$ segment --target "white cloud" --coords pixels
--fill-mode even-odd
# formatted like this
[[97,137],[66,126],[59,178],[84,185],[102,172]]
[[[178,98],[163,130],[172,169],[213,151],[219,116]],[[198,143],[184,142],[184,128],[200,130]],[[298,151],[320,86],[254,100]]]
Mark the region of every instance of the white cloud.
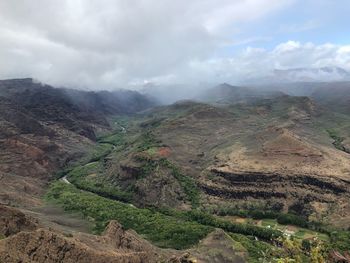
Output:
[[236,56],[209,60],[205,61],[196,61],[191,63],[191,80],[199,79],[210,82],[212,79],[216,82],[243,82],[248,79],[265,77],[271,75],[274,69],[304,68],[333,67],[340,67],[350,71],[350,46],[342,46],[326,43],[328,44],[318,45],[311,43],[302,43],[294,41],[290,41],[280,44],[271,50],[260,48],[255,48],[249,47]]
[[[241,45],[270,39],[266,37],[252,37],[244,39],[234,39],[235,34],[240,31],[241,25],[248,23],[259,23],[259,19],[289,6],[295,0],[176,0],[20,0],[1,0],[0,5],[0,78],[23,77],[33,77],[49,84],[92,88],[112,88],[151,82],[167,83],[220,82],[226,81],[235,82],[249,78],[267,75],[275,68],[338,66],[350,70],[350,46],[341,46],[329,43],[321,45],[291,41],[281,43],[271,50],[249,46],[237,55],[218,58],[214,55],[219,49],[232,45]],[[304,24],[295,24],[286,29],[295,32],[310,29],[318,25],[310,20]]]
[[91,88],[110,88],[140,81],[149,80],[165,81],[186,78],[191,75],[192,64],[201,63],[208,63],[217,49],[224,43],[232,40],[233,33],[237,31],[241,24],[252,22],[283,8],[290,4],[295,0],[223,0],[219,2],[215,0],[92,0],[1,0],[0,5],[0,78],[19,77],[30,76],[55,85],[85,86]]

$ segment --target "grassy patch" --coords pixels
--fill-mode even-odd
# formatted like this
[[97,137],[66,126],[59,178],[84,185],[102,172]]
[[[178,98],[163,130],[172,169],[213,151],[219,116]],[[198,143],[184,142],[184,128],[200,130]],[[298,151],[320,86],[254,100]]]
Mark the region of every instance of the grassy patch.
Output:
[[104,229],[106,223],[110,220],[114,219],[121,223],[127,229],[131,228],[155,244],[161,247],[180,249],[187,248],[195,244],[201,239],[205,237],[213,228],[201,225],[195,222],[189,222],[146,209],[139,209],[120,202],[107,199],[94,194],[80,191],[72,185],[65,184],[61,182],[54,182],[51,186],[47,194],[47,199],[61,205],[67,211],[82,213],[85,217],[93,219],[96,225],[95,231],[100,232]]
[[99,161],[111,153],[113,149],[113,145],[104,143],[99,143],[93,150],[93,151],[82,160],[83,163],[87,163]]
[[159,147],[161,143],[161,141],[157,140],[156,139],[154,135],[150,132],[146,132],[139,137],[138,141],[138,145],[137,150],[140,151],[145,151],[150,149],[154,147]]
[[268,222],[270,218],[272,225],[276,225],[275,219],[279,224],[286,225],[294,225],[300,227],[313,229],[317,229],[323,227],[319,223],[315,222],[309,222],[304,218],[300,216],[290,213],[285,213],[266,210],[261,210],[261,208],[239,209],[236,207],[216,207],[207,209],[211,213],[216,214],[220,216],[237,216],[245,218],[251,218],[257,220],[263,219],[262,224],[267,224],[264,222]]
[[103,143],[112,144],[116,146],[121,145],[123,145],[125,142],[124,138],[124,134],[120,132],[118,132],[118,133],[106,136],[99,138],[99,143]]
[[280,251],[272,245],[265,242],[259,241],[249,237],[239,234],[230,233],[231,238],[237,242],[239,242],[247,251],[249,256],[248,261],[249,263],[268,262],[274,262],[271,260],[275,259],[276,254],[280,253]]
[[113,219],[118,220],[124,227],[133,229],[158,245],[162,247],[169,247],[181,249],[195,244],[204,237],[215,227],[221,228],[232,233],[239,233],[258,237],[266,240],[270,240],[276,238],[282,234],[278,231],[272,230],[259,227],[242,224],[236,224],[226,221],[217,219],[212,216],[196,210],[184,212],[184,211],[147,209],[139,209],[120,202],[107,199],[91,193],[80,191],[72,185],[68,185],[61,182],[57,182],[52,184],[47,195],[47,199],[62,205],[65,210],[73,212],[81,212],[85,217],[94,218],[96,225],[95,229],[98,233],[104,229],[106,222]]
[[73,182],[72,182],[77,188],[88,191],[113,200],[116,200],[124,202],[131,202],[132,200],[132,193],[124,191],[121,190],[114,186],[109,186],[104,183],[88,181],[86,180],[77,180]]
[[151,147],[153,148],[148,148],[150,149],[146,150],[146,153],[150,155],[151,156],[156,156],[158,153],[158,149],[160,148],[155,147]]
[[[137,156],[137,160],[142,163],[142,178],[149,176],[151,173],[156,171],[160,167],[165,168],[170,170],[172,174],[181,186],[188,199],[191,203],[193,208],[198,207],[200,202],[200,192],[194,179],[181,173],[180,169],[178,168],[168,160],[164,158],[157,159],[149,158],[148,155],[140,154]],[[154,149],[150,147],[146,152],[152,149]]]
[[347,152],[346,151],[346,150],[342,143],[344,140],[344,138],[340,137],[336,131],[332,130],[327,130],[328,133],[330,137],[334,140],[333,143],[334,147],[338,149],[339,150]]
[[308,228],[308,222],[303,218],[299,216],[292,214],[280,214],[277,218],[277,222],[280,224],[284,225],[288,225],[288,224],[297,226],[306,228],[307,226]]
[[303,239],[305,236],[306,232],[304,230],[300,230],[296,232],[295,235],[297,238]]
[[269,229],[252,225],[246,224],[235,223],[225,220],[217,218],[214,216],[198,210],[184,211],[178,211],[171,209],[163,209],[158,211],[160,211],[164,214],[172,216],[183,220],[192,221],[199,223],[203,225],[211,226],[216,228],[220,228],[228,232],[241,234],[249,236],[257,237],[266,241],[270,241],[282,236],[281,232],[277,230]]
[[104,171],[101,162],[94,162],[85,165],[77,167],[68,173],[67,177],[71,183],[75,185],[77,188],[98,194],[98,195],[115,200],[126,202],[130,202],[132,199],[132,194],[128,192],[123,191],[119,189],[115,186],[109,185],[109,183],[101,181],[99,178],[98,174]]
[[162,164],[171,169],[173,175],[177,180],[180,184],[184,191],[187,196],[188,199],[191,203],[193,208],[195,208],[199,206],[200,200],[200,192],[194,179],[181,173],[179,169],[176,166],[166,159],[161,159]]
[[332,249],[334,249],[343,253],[345,252],[350,253],[350,231],[332,231],[330,235],[330,242]]
[[266,226],[265,227],[269,226],[273,228],[276,226],[277,222],[275,219],[263,219],[262,222],[262,226]]

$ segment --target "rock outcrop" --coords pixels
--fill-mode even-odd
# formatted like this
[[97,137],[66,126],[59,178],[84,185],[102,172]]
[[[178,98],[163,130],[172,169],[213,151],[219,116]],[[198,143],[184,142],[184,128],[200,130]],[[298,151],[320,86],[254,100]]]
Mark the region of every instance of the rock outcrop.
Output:
[[88,263],[92,262],[107,263],[151,263],[160,261],[160,257],[157,253],[156,248],[132,232],[126,231],[117,222],[112,221],[107,228],[104,236],[97,236],[79,233],[70,237],[61,234],[49,229],[44,229],[40,228],[33,231],[23,231],[4,239],[0,241],[0,262],[15,263],[21,262],[26,263]]
[[0,204],[0,236],[5,237],[7,237],[18,233],[22,231],[31,231],[36,229],[37,227],[37,223],[34,219],[27,216],[19,210],[6,206]]

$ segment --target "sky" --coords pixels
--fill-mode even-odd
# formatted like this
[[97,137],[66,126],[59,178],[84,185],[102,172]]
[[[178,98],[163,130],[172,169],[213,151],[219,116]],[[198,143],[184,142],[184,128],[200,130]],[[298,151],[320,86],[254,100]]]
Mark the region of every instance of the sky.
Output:
[[162,84],[182,84],[219,83],[223,82],[236,83],[247,79],[263,77],[269,74],[275,69],[330,67],[340,67],[350,71],[350,0],[137,0],[0,0],[0,79],[30,77],[52,85],[91,89],[109,89],[135,87],[149,83]]

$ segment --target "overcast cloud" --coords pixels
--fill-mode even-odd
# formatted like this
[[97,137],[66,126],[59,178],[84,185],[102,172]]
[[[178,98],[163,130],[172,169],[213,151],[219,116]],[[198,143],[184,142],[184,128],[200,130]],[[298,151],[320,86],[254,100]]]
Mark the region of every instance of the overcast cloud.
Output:
[[[53,85],[81,87],[92,89],[110,89],[147,82],[167,83],[230,82],[240,81],[246,78],[262,76],[275,68],[338,66],[350,70],[350,45],[334,43],[330,40],[325,43],[299,42],[299,39],[286,39],[272,47],[264,47],[264,42],[277,37],[253,35],[244,40],[241,35],[246,27],[258,26],[268,18],[287,11],[300,1],[293,0],[114,0],[0,0],[0,78],[32,77]],[[290,29],[295,33],[300,28],[305,31],[321,26],[318,21],[307,19],[304,25],[298,21],[289,25],[283,24],[276,26],[276,31]]]

